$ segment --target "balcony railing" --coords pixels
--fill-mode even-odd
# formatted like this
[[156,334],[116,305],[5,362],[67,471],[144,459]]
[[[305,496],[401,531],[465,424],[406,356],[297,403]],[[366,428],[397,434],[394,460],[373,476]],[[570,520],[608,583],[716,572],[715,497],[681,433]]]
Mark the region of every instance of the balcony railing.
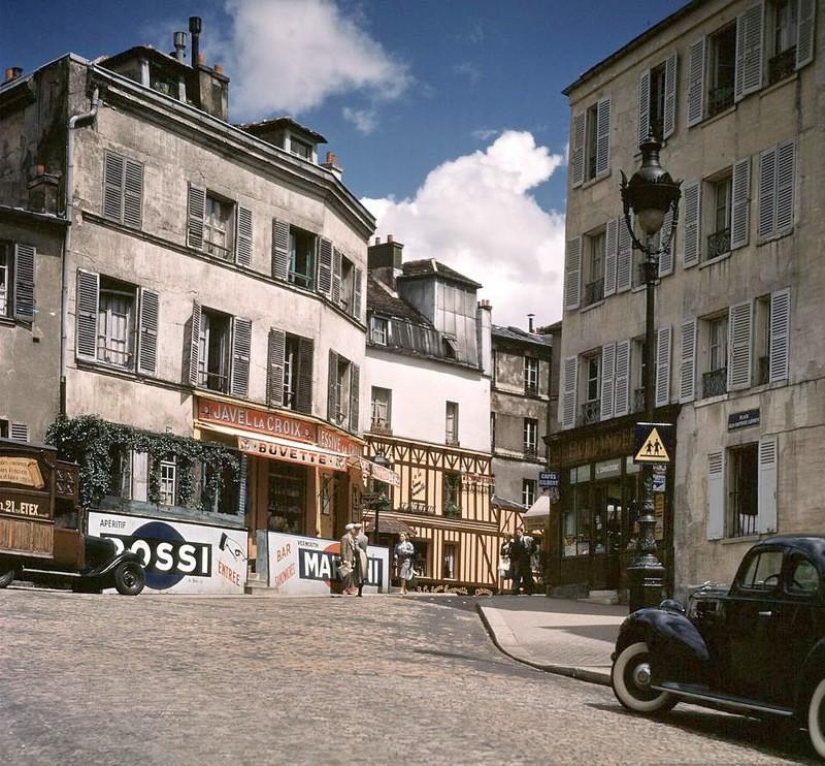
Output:
[[538,450],[536,445],[529,445],[525,444],[523,448],[523,454],[525,458],[532,459],[536,459],[538,456]]
[[388,435],[392,435],[392,429],[390,424],[386,418],[371,418],[370,432]]
[[707,239],[708,243],[708,253],[707,257],[709,260],[730,252],[730,228],[726,228],[709,235]]
[[645,387],[635,388],[633,394],[633,407],[632,412],[636,413],[645,411]]
[[581,417],[582,425],[587,425],[599,422],[600,418],[600,400],[594,400],[596,401],[585,402],[581,407]]
[[770,59],[768,63],[768,79],[769,85],[773,84],[792,75],[795,71],[796,49],[795,45]]
[[708,96],[708,116],[711,117],[723,111],[734,104],[734,88],[730,86],[711,89]]
[[537,382],[529,381],[525,381],[524,388],[524,392],[526,396],[538,396],[538,386]]
[[592,305],[592,304],[604,299],[604,278],[587,283],[585,286],[584,295],[584,306]]
[[727,367],[723,367],[718,369],[703,373],[702,380],[702,394],[704,398],[725,394],[727,391]]

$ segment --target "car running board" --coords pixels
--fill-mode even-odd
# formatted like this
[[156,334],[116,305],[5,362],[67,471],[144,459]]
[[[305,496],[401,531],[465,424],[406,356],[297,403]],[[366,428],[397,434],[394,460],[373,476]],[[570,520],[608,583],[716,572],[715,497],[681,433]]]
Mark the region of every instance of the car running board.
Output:
[[653,684],[650,688],[657,691],[669,692],[688,700],[697,700],[716,703],[722,705],[729,705],[737,708],[750,710],[788,717],[793,717],[795,713],[792,709],[769,703],[757,702],[751,699],[710,692],[703,687],[673,682],[663,682],[659,684]]
[[35,567],[26,566],[24,569],[24,574],[53,575],[62,577],[79,579],[84,577],[83,573],[72,571],[49,569],[39,569]]

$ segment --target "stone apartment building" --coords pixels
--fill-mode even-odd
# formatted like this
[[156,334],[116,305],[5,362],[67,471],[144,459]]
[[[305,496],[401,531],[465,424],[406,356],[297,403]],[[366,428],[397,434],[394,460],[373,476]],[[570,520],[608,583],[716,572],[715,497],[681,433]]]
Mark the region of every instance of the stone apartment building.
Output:
[[[0,131],[5,138],[0,161],[0,349],[4,361],[0,391],[1,433],[41,440],[56,417],[98,416],[98,434],[118,426],[121,440],[111,442],[111,477],[98,499],[101,511],[217,527],[248,551],[252,566],[267,553],[256,548],[264,530],[337,538],[359,507],[366,391],[361,382],[365,350],[367,245],[375,220],[343,183],[334,156],[317,161],[324,137],[286,117],[244,126],[228,123],[229,80],[219,66],[208,67],[198,53],[200,21],[193,19],[191,61],[186,62],[185,35],[177,34],[172,55],[144,46],[92,62],[69,54],[27,74],[11,69],[0,87]],[[210,444],[224,457],[210,462]]]
[[683,595],[689,584],[708,580],[729,581],[745,547],[769,532],[823,531],[823,506],[817,480],[823,465],[819,449],[825,432],[822,382],[825,338],[821,309],[825,270],[821,262],[825,165],[825,26],[816,0],[694,0],[585,72],[566,89],[571,111],[571,154],[566,225],[565,290],[561,353],[560,432],[550,440],[553,459],[564,470],[554,569],[559,587],[622,587],[640,489],[637,466],[632,463],[633,427],[642,409],[645,307],[638,252],[632,251],[621,213],[620,170],[629,176],[638,168],[640,140],[651,130],[662,140],[661,163],[674,178],[683,179],[678,227],[669,252],[661,258],[656,293],[656,421],[676,423],[676,452],[656,501],[658,553],[667,568],[670,586]]
[[369,276],[367,296],[369,331],[366,358],[366,379],[370,390],[371,418],[367,439],[369,453],[387,460],[399,480],[396,485],[376,483],[378,499],[369,513],[373,529],[377,524],[380,538],[391,545],[400,531],[411,531],[418,555],[419,583],[431,588],[497,588],[500,536],[514,529],[515,519],[490,503],[493,480],[489,425],[491,354],[491,310],[476,298],[479,284],[434,259],[402,261],[402,244],[390,238],[369,247]]

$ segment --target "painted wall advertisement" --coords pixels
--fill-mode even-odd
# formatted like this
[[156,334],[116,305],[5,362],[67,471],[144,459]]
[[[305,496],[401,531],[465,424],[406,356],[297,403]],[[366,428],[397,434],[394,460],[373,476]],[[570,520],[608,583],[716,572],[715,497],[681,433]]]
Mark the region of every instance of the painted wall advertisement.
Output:
[[146,589],[162,593],[187,594],[242,594],[247,577],[247,536],[244,530],[202,525],[161,519],[111,513],[89,512],[88,517],[88,534],[113,540],[119,551],[130,550],[141,556],[146,572]]
[[[340,580],[337,573],[340,549],[339,541],[275,533],[268,533],[269,566],[269,586],[279,594],[288,595],[328,594],[339,591]],[[364,593],[387,593],[389,589],[389,548],[369,545],[368,550],[368,580],[364,587]]]

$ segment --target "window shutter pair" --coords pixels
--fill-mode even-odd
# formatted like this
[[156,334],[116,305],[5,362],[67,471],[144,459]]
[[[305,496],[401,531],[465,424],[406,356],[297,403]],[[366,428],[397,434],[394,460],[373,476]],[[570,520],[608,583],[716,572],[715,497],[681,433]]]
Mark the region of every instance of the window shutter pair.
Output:
[[[757,520],[757,533],[764,534],[777,531],[777,504],[776,499],[778,464],[778,440],[776,435],[763,437],[758,443],[757,488],[758,503]],[[717,540],[725,537],[725,522],[727,479],[727,463],[725,449],[718,448],[708,452],[708,471],[707,494],[708,499],[707,540]]]
[[581,260],[582,238],[578,237],[566,242],[564,299],[565,310],[574,310],[580,306],[581,298]]
[[614,401],[616,362],[616,343],[605,345],[602,349],[601,372],[602,377],[601,381],[600,402],[600,420],[604,421],[614,417]]
[[143,165],[110,152],[105,152],[104,166],[103,217],[137,229],[141,228],[142,216]]
[[564,360],[563,367],[563,383],[562,396],[560,402],[560,418],[563,429],[570,429],[575,426],[578,362],[578,356],[572,356]]
[[[677,53],[673,52],[665,61],[665,91],[662,138],[667,139],[675,132],[676,124],[677,68]],[[650,111],[650,86],[651,78],[650,69],[643,72],[640,78],[639,91],[639,113],[638,142],[640,146],[647,137],[651,128]]]
[[[207,192],[205,188],[190,183],[188,191],[188,202],[187,243],[189,247],[199,250],[203,250],[204,244],[204,229],[206,201]],[[235,205],[235,260],[237,264],[246,267],[251,266],[253,243],[253,218],[251,209]]]
[[785,232],[793,227],[795,170],[795,142],[791,140],[762,152],[760,161],[758,232],[761,238]]
[[[93,362],[97,360],[100,277],[98,273],[79,269],[77,273],[76,317],[76,358]],[[159,293],[145,288],[138,288],[137,293],[137,315],[138,319],[137,334],[138,345],[137,354],[137,373],[156,376],[158,372],[157,357],[159,322]]]
[[762,2],[757,2],[738,16],[736,31],[736,55],[734,92],[735,100],[739,101],[745,96],[761,89],[762,85],[763,55],[763,26],[764,10]]
[[14,244],[14,300],[13,315],[15,319],[30,323],[34,321],[35,305],[35,270],[36,250],[34,246],[22,244]]
[[667,406],[670,402],[670,376],[671,354],[671,340],[672,330],[670,326],[659,328],[657,335],[656,361],[655,402],[656,407]]
[[288,223],[284,221],[273,219],[272,224],[272,276],[276,279],[286,281],[288,278],[290,256],[289,249],[289,234],[290,228]]

